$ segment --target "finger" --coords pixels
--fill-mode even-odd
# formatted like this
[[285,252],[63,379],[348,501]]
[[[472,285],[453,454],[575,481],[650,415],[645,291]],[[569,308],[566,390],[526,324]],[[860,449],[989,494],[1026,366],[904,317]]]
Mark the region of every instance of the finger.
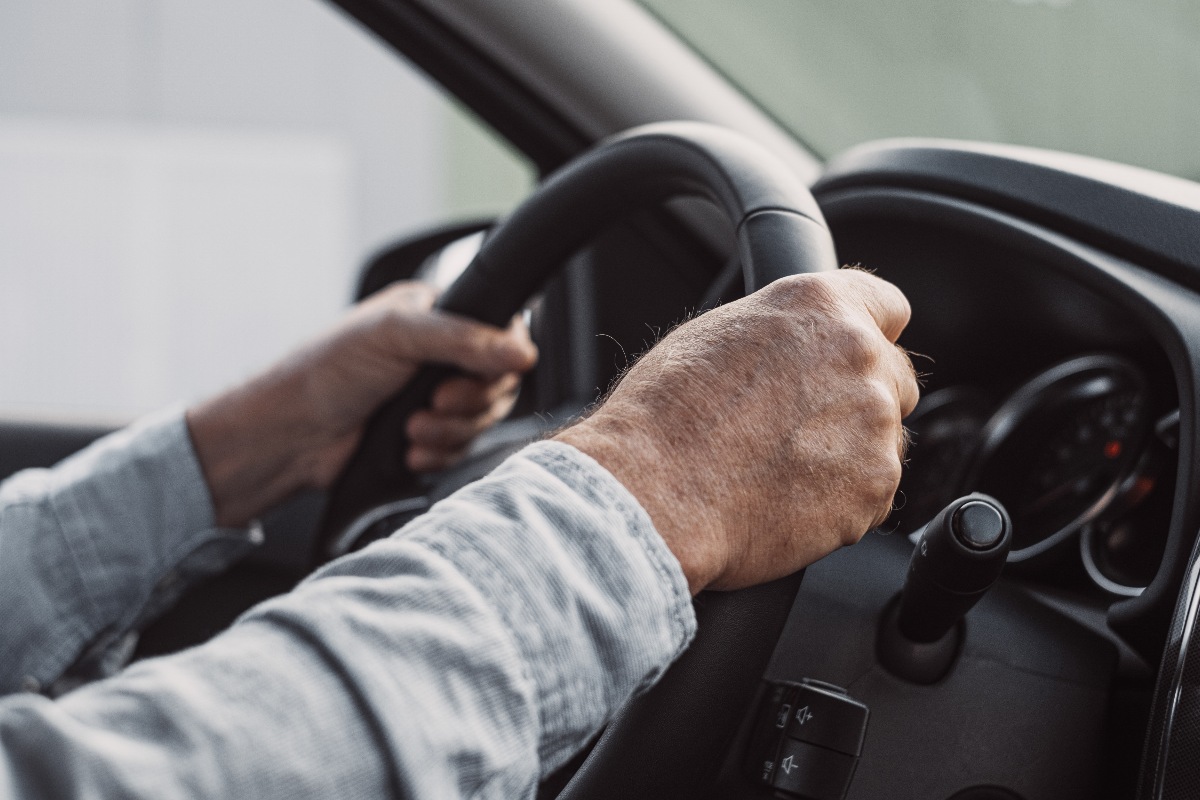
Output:
[[870,315],[889,341],[895,343],[911,318],[911,308],[907,299],[898,287],[860,269],[846,268],[834,273],[844,281]]
[[891,515],[894,509],[894,495],[888,502],[886,506],[880,509],[866,530],[868,531],[882,526]]
[[901,464],[907,464],[908,452],[912,444],[913,436],[912,432],[906,426],[901,426],[900,434],[898,438],[898,444],[897,448]]
[[901,418],[907,417],[915,408],[920,398],[920,388],[915,368],[907,350],[896,344],[895,349],[896,356],[896,389],[901,411]]
[[907,445],[907,431],[901,428],[902,433],[899,439],[897,457],[895,461],[891,463],[891,475],[887,480],[887,487],[882,496],[876,516],[868,529],[879,527],[890,517],[895,507],[895,500],[900,484]]
[[494,413],[487,413],[468,417],[444,415],[429,411],[418,411],[411,416],[406,425],[406,432],[412,444],[432,449],[451,450],[461,449],[494,423],[497,417]]
[[499,376],[507,372],[525,372],[536,362],[537,350],[523,329],[512,328],[503,330],[459,316],[433,309],[426,312],[398,312],[388,316],[386,328],[389,348],[395,356],[407,361],[429,361],[451,364],[473,373],[488,376]]
[[409,450],[406,456],[406,465],[415,472],[431,472],[443,470],[453,466],[462,460],[466,453],[466,448],[455,450],[444,450],[413,445]]
[[434,410],[442,414],[464,416],[480,414],[486,412],[499,401],[515,393],[520,384],[521,377],[515,373],[508,373],[491,381],[470,377],[455,377],[442,382],[435,391],[431,405]]

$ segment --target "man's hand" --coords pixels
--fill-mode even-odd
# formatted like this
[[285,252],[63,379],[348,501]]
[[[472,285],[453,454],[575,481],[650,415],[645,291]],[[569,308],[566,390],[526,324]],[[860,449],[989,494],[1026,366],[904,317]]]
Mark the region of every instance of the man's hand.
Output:
[[188,411],[189,428],[213,498],[219,525],[241,525],[299,488],[324,488],[333,481],[357,446],[365,421],[384,401],[402,389],[423,362],[442,362],[460,367],[471,376],[450,378],[435,390],[431,409],[415,413],[407,424],[411,445],[405,459],[414,470],[444,469],[460,458],[473,438],[510,411],[520,375],[536,362],[536,350],[523,326],[516,322],[506,331],[431,310],[435,291],[417,282],[393,285],[362,302],[331,330],[263,374]]
[[859,270],[784,278],[746,298],[711,311],[677,328],[635,365],[593,415],[555,437],[596,458],[636,496],[683,567],[693,593],[705,588],[734,589],[782,577],[857,539],[887,517],[900,477],[906,437],[900,420],[915,407],[919,391],[908,355],[893,344],[909,320],[910,307],[898,288]]

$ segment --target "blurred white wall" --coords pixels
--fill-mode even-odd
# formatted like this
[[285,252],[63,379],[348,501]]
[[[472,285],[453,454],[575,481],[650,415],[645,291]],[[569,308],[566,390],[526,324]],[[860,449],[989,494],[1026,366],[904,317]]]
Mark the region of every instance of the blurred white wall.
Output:
[[168,403],[193,400],[257,369],[331,321],[347,301],[354,273],[368,253],[401,234],[455,215],[453,163],[451,129],[464,123],[425,80],[338,12],[318,0],[109,0],[14,0],[0,4],[0,413],[86,412],[124,417]]
[[344,301],[351,256],[352,169],[347,150],[331,139],[311,135],[202,133],[116,125],[7,120],[0,128],[0,377],[0,403],[15,409],[69,408],[119,414],[202,394],[277,356],[280,350],[330,320]]

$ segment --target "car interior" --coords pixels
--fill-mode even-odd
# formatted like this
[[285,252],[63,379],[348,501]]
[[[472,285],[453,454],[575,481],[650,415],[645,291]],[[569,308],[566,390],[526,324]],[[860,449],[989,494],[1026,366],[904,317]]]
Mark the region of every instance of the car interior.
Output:
[[[377,415],[357,456],[332,490],[295,497],[266,517],[267,543],[243,563],[199,585],[141,635],[138,658],[169,652],[209,638],[256,601],[286,590],[315,566],[378,539],[595,403],[634,360],[675,324],[786,274],[858,265],[900,286],[912,304],[912,320],[901,339],[922,378],[922,400],[907,422],[913,441],[892,516],[880,528],[796,575],[755,589],[698,596],[698,639],[654,688],[625,707],[584,753],[540,786],[544,798],[771,797],[942,800],[1067,800],[1071,798],[1186,798],[1200,796],[1200,656],[1193,632],[1200,603],[1200,502],[1190,488],[1197,457],[1197,378],[1200,368],[1200,183],[1080,155],[996,143],[918,138],[865,142],[827,160],[819,158],[643,7],[624,0],[333,0],[338,7],[442,86],[536,164],[543,180],[530,199],[507,218],[458,221],[401,237],[364,265],[357,285],[360,299],[397,279],[422,278],[442,285],[441,307],[498,324],[524,312],[541,353],[511,416],[479,439],[465,463],[435,476],[415,477],[397,459],[400,425],[443,373],[431,369]],[[56,461],[106,432],[104,426],[0,420],[0,476]]]

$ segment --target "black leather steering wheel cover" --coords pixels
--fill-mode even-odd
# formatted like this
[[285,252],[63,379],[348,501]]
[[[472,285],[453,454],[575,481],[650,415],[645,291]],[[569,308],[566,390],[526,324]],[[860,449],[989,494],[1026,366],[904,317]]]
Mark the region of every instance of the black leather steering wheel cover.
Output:
[[[705,197],[721,208],[736,226],[747,292],[752,292],[781,277],[797,273],[797,264],[812,265],[802,271],[837,268],[836,259],[824,218],[806,186],[762,147],[737,134],[709,124],[663,123],[640,127],[603,143],[555,173],[491,235],[465,275],[441,297],[438,307],[503,326],[568,257],[610,224],[634,211],[682,194]],[[766,225],[773,229],[770,237],[757,234]]]
[[[606,141],[550,176],[536,192],[501,223],[463,274],[438,300],[441,309],[503,327],[571,254],[623,216],[676,195],[697,195],[713,201],[736,225],[746,291],[750,293],[785,275],[837,268],[836,254],[823,215],[804,183],[766,150],[742,135],[706,123],[676,122],[643,126]],[[426,405],[435,386],[450,373],[445,365],[425,366],[400,395],[387,402],[369,421],[359,447],[331,489],[316,544],[318,564],[329,558],[328,546],[343,529],[365,511],[413,492],[415,478],[402,461],[408,444],[403,425],[410,413]]]
[[[747,294],[790,274],[837,269],[836,255],[824,218],[806,186],[779,161],[755,143],[730,131],[703,123],[681,122],[644,126],[605,142],[553,175],[493,233],[470,266],[439,300],[439,308],[500,326],[505,325],[573,252],[622,216],[677,195],[700,195],[715,203],[735,223]],[[563,794],[568,798],[702,796],[708,793],[739,722],[749,705],[799,589],[802,572],[765,585],[730,593],[705,593],[696,599],[698,637],[651,691],[632,701],[610,725]],[[367,426],[362,445],[335,486],[323,526],[325,538],[336,534],[353,506],[386,502],[412,482],[398,452],[407,415],[425,403],[446,367],[434,365],[422,371],[403,393],[380,410]]]
[[706,798],[719,788],[718,776],[743,717],[752,710],[755,693],[793,605],[804,575],[802,570],[778,581],[734,592],[704,592],[694,600],[699,629],[695,641],[665,673],[659,682],[648,692],[628,703],[606,728],[590,754],[563,791],[558,800],[600,800],[606,798]]

